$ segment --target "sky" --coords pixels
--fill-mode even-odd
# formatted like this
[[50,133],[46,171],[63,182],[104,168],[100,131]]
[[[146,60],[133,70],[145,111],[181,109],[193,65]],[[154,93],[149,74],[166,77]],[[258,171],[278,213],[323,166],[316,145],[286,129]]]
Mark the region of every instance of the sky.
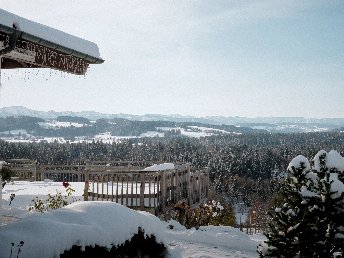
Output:
[[293,117],[297,116],[318,118],[344,117],[344,1],[338,0],[264,0],[260,1],[240,0],[202,0],[148,1],[90,0],[0,0],[0,8],[32,20],[97,43],[104,63],[100,65],[92,65],[86,76],[76,76],[48,70],[2,70],[0,94],[0,107],[21,106],[44,111],[96,111],[106,113],[147,114],[174,114],[200,116],[242,116],[249,117],[280,116]]

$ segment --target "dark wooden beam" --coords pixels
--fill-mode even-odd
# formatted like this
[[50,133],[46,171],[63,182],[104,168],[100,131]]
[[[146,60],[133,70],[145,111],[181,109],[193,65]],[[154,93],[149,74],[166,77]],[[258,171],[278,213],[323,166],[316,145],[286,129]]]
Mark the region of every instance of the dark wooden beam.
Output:
[[[18,39],[15,48],[11,52],[7,53],[3,56],[3,61],[1,66],[3,69],[26,68],[49,68],[58,70],[78,75],[84,75],[86,72],[90,63],[84,59],[74,56],[73,53],[67,54],[52,48],[40,45],[41,44],[33,42],[26,40]],[[7,46],[9,37],[8,35],[0,34],[0,46]]]

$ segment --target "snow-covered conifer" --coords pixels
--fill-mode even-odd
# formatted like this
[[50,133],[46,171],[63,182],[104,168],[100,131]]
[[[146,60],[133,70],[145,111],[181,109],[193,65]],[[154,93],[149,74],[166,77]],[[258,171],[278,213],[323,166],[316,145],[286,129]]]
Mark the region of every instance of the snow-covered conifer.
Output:
[[271,213],[272,220],[265,244],[261,245],[258,251],[261,257],[342,257],[343,253],[344,239],[344,223],[342,218],[344,213],[344,183],[343,185],[344,158],[336,151],[327,152],[322,149],[314,158],[314,166],[311,168],[307,159],[303,156],[299,156],[293,159],[288,167],[289,175],[285,183],[281,188],[274,212]]
[[310,165],[308,160],[302,156],[298,156],[292,160],[288,167],[288,175],[280,190],[275,209],[270,214],[272,217],[272,222],[269,226],[270,230],[266,235],[268,239],[266,242],[266,246],[260,246],[259,251],[260,257],[294,257],[299,253],[300,247],[299,234],[300,236],[300,227],[302,227],[302,220],[305,214],[306,204],[300,193],[305,186],[309,185],[310,180],[307,175],[310,171]]

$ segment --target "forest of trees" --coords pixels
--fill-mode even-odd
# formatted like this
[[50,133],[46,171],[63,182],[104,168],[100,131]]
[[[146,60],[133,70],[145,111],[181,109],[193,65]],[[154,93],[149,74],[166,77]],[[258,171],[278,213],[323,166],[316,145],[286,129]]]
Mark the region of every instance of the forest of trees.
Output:
[[[260,132],[260,130],[255,130],[248,127],[236,127],[232,125],[212,125],[193,122],[178,122],[178,123],[170,121],[135,121],[121,118],[105,119],[98,119],[92,122],[86,118],[69,116],[60,116],[55,119],[55,121],[77,123],[83,125],[79,127],[72,126],[68,127],[62,127],[47,128],[41,124],[49,121],[39,118],[24,116],[17,117],[12,117],[0,118],[0,130],[1,134],[8,134],[9,131],[14,130],[24,130],[30,135],[42,137],[58,137],[71,138],[79,136],[93,136],[100,133],[109,132],[113,135],[120,136],[137,136],[148,131],[157,131],[156,127],[186,128],[190,126],[204,126],[220,130],[224,130],[230,132],[243,133]],[[172,133],[174,132],[166,132],[167,135]]]
[[258,196],[262,199],[270,197],[277,191],[279,179],[285,175],[287,167],[292,158],[300,154],[310,159],[321,149],[328,150],[335,149],[343,155],[344,145],[344,133],[338,132],[275,134],[265,133],[243,134],[239,135],[235,134],[222,136],[214,136],[202,138],[173,137],[157,138],[138,138],[125,140],[119,143],[107,144],[100,142],[70,144],[50,143],[13,143],[0,141],[0,160],[23,158],[37,160],[38,164],[81,164],[87,161],[112,161],[116,160],[170,162],[189,162],[198,167],[208,167],[213,190],[222,195],[230,202],[234,202],[239,193],[243,195],[244,201],[248,204],[255,202]]

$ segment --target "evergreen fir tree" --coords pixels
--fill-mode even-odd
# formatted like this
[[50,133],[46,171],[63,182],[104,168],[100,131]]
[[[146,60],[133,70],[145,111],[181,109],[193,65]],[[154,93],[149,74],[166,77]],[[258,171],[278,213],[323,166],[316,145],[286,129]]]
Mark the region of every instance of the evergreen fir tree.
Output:
[[343,220],[344,206],[344,159],[338,152],[332,151],[328,153],[325,151],[321,151],[314,157],[314,167],[310,169],[308,160],[300,155],[292,160],[288,168],[289,176],[281,189],[277,203],[277,207],[273,213],[271,213],[272,221],[265,245],[261,245],[258,251],[261,257],[317,257],[321,258],[332,257],[343,257],[344,235],[344,224]]
[[266,235],[268,239],[266,242],[267,246],[260,246],[259,251],[260,257],[294,257],[298,255],[300,250],[300,243],[299,238],[301,230],[299,229],[303,228],[303,222],[306,212],[305,212],[307,204],[302,197],[300,193],[305,186],[311,187],[311,183],[307,176],[310,171],[310,165],[307,159],[303,156],[299,156],[293,159],[288,168],[289,174],[285,182],[280,189],[278,198],[276,202],[276,208],[270,214],[272,218],[272,222],[269,226],[270,230]]
[[[315,249],[319,255],[318,257],[334,257],[339,255],[341,257],[343,253],[344,233],[343,221],[344,203],[344,183],[339,179],[341,173],[339,169],[332,164],[339,165],[338,160],[344,159],[337,152],[333,151],[326,153],[325,151],[321,151],[314,157],[314,172],[318,174],[318,179],[316,189],[319,195],[318,202],[318,209],[314,209],[312,212],[315,216],[317,223],[317,234],[319,235],[318,240],[316,243]],[[336,162],[331,162],[334,158]]]

